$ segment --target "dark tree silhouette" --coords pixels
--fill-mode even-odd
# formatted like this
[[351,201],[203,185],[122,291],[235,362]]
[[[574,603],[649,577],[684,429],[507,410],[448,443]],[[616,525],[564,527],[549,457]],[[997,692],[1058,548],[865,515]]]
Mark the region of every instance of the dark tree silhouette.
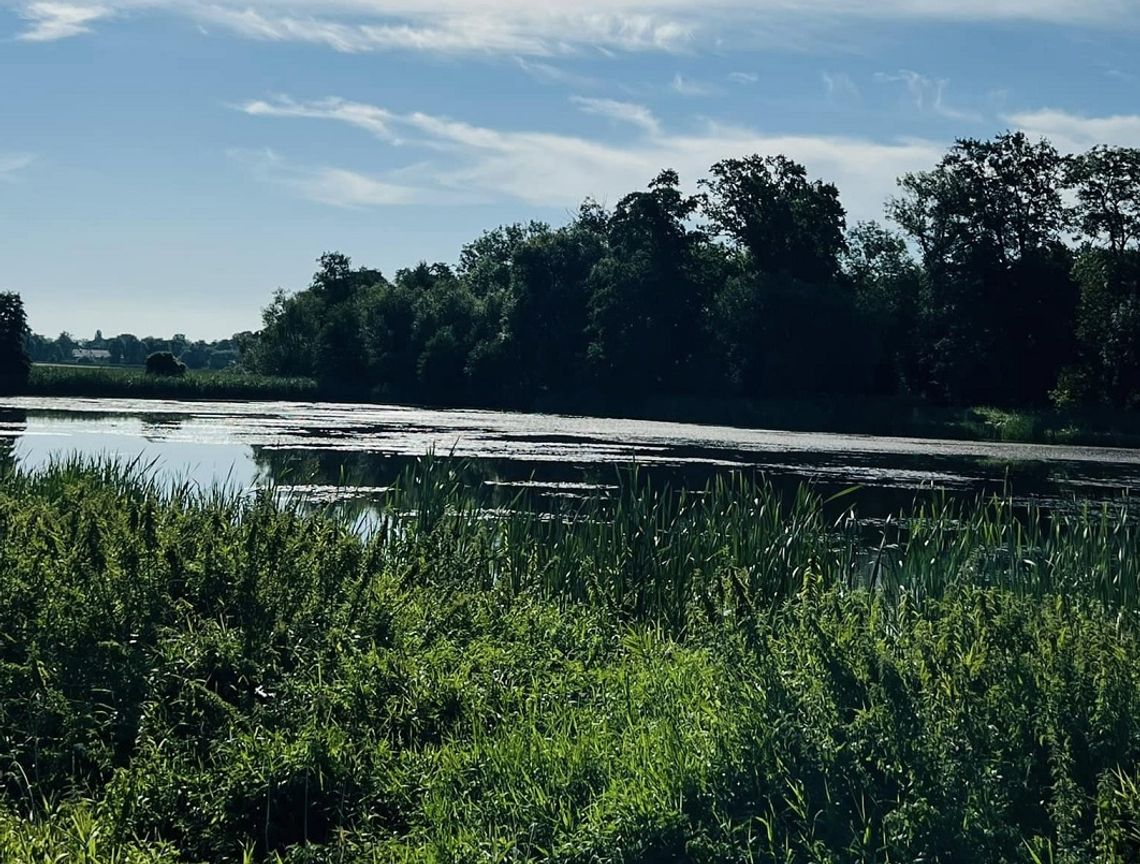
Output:
[[146,358],[146,370],[148,374],[158,376],[173,377],[185,375],[186,366],[177,359],[172,352],[154,352]]
[[30,333],[22,300],[18,293],[3,291],[0,295],[0,387],[9,392],[21,389],[27,382],[30,373],[31,363],[27,349],[27,343]]

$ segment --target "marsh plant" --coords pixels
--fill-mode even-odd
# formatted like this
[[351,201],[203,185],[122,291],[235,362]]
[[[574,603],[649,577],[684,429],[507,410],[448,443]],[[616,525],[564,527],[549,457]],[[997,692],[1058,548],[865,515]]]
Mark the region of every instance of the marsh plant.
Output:
[[1122,507],[1086,508],[1052,515],[1019,509],[1001,498],[968,506],[934,501],[871,529],[856,517],[857,495],[825,503],[806,489],[788,501],[750,477],[723,477],[698,494],[655,487],[628,473],[610,491],[552,512],[521,494],[492,513],[450,460],[430,458],[387,493],[368,532],[355,531],[335,512],[292,505],[269,489],[246,495],[159,482],[140,467],[74,462],[0,477],[0,861],[562,861],[566,862],[1135,861],[1140,851],[1140,584],[1137,523]]

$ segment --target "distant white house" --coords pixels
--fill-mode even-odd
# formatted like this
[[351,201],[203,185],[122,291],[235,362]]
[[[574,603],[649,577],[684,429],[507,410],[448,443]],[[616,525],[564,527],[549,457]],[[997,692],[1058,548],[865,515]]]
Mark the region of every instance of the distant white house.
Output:
[[104,349],[76,348],[72,350],[73,359],[77,361],[100,362],[109,362],[111,359],[111,351]]

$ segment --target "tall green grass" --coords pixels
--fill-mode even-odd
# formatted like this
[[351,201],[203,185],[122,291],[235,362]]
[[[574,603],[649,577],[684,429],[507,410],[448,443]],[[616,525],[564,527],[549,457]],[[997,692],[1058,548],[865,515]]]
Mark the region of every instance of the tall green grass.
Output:
[[0,861],[708,861],[1135,861],[1140,850],[1140,628],[1136,628],[1136,527],[1126,512],[1107,507],[1054,515],[1017,512],[1006,502],[918,507],[882,528],[867,528],[842,509],[856,496],[823,503],[806,491],[788,503],[746,478],[724,478],[699,494],[675,493],[628,474],[615,494],[549,513],[522,495],[492,514],[448,460],[426,460],[386,497],[367,537],[353,531],[334,511],[291,506],[270,489],[249,495],[156,482],[141,468],[76,462],[0,477]]
[[782,499],[764,480],[737,473],[718,476],[702,491],[658,489],[634,470],[619,473],[617,493],[587,498],[552,515],[525,491],[492,518],[485,518],[482,496],[463,482],[464,472],[449,460],[427,459],[397,484],[382,506],[388,539],[423,543],[436,571],[445,565],[460,583],[487,590],[502,584],[514,592],[529,590],[600,605],[627,617],[651,620],[678,630],[695,618],[715,622],[730,612],[746,616],[783,605],[809,581],[845,591],[868,588],[893,598],[905,593],[915,600],[937,598],[965,586],[993,587],[1036,598],[1054,595],[1089,598],[1130,616],[1140,611],[1140,522],[1123,501],[1095,504],[1083,502],[1048,510],[1000,495],[969,503],[935,494],[916,500],[912,508],[871,529],[859,521],[852,489],[826,502],[803,486],[791,500]]
[[149,375],[142,369],[130,368],[33,365],[26,390],[29,394],[44,396],[147,398],[247,400],[308,400],[318,398],[317,383],[311,379],[269,377],[225,370],[196,370],[179,377]]

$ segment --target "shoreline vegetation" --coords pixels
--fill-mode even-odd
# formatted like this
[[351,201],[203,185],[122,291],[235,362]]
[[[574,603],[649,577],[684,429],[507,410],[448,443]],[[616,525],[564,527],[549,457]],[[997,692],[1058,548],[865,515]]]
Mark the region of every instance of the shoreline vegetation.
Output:
[[253,496],[159,484],[136,470],[106,462],[63,462],[36,473],[8,470],[0,486],[0,860],[118,862],[557,861],[561,862],[930,861],[1134,861],[1140,844],[1140,523],[1112,505],[1059,513],[1015,512],[1007,501],[922,504],[873,529],[804,491],[790,503],[740,476],[716,480],[700,494],[647,488],[631,473],[608,498],[582,501],[556,518],[543,518],[525,495],[491,519],[450,460],[428,458],[385,495],[373,534],[354,533],[333,509],[306,511],[265,489]]
[[[565,397],[542,397],[524,405],[508,406],[452,403],[427,405],[438,408],[482,408],[728,426],[802,432],[822,432],[944,439],[1140,448],[1140,415],[1108,408],[1038,409],[1004,409],[981,406],[956,408],[884,398],[825,397],[762,400],[737,398],[649,397],[640,401],[583,394]],[[191,370],[180,376],[155,376],[135,368],[35,364],[20,395],[83,398],[125,398],[236,401],[312,401],[408,404],[400,399],[378,398],[370,392],[324,385],[311,378],[269,376],[232,371]]]

